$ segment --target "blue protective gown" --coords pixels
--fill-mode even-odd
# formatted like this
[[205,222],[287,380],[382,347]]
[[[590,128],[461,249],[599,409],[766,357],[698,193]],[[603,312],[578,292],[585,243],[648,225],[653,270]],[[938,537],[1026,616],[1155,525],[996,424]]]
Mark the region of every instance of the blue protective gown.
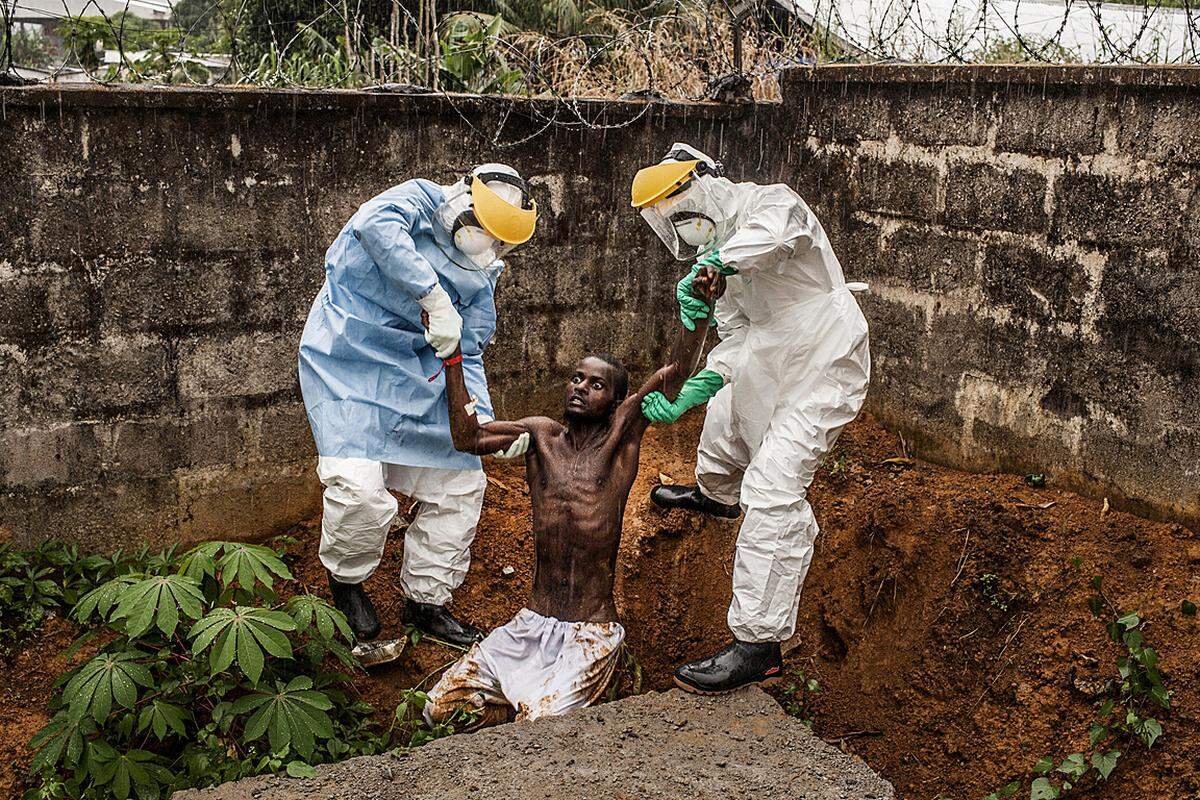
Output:
[[451,438],[443,375],[430,382],[442,363],[425,340],[418,300],[440,282],[463,319],[462,341],[463,367],[467,388],[478,401],[477,413],[490,418],[493,414],[481,357],[495,330],[494,287],[503,265],[498,261],[489,271],[458,266],[472,263],[456,247],[434,215],[443,198],[442,186],[420,178],[397,185],[364,203],[344,227],[325,255],[326,279],[309,312],[299,351],[299,384],[319,455],[368,459],[407,466],[478,470],[480,458],[455,451]]

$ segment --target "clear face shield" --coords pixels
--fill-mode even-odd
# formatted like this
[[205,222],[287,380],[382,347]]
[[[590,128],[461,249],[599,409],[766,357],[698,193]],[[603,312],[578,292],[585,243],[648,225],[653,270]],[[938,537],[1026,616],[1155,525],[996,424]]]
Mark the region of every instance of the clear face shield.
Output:
[[730,222],[715,195],[701,176],[692,180],[678,192],[640,210],[642,217],[678,260],[693,260],[705,255],[718,247],[727,235]]

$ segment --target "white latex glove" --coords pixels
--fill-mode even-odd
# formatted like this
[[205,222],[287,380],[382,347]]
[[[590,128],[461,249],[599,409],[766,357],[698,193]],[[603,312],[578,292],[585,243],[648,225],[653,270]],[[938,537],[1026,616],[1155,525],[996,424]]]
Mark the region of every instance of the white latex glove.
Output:
[[444,359],[450,356],[459,345],[462,331],[462,318],[454,307],[449,295],[440,285],[435,285],[433,289],[418,301],[422,308],[428,314],[428,325],[424,335],[427,342],[433,346],[438,357]]
[[520,434],[508,448],[494,453],[494,457],[505,459],[512,459],[526,455],[530,442],[530,434],[526,432]]

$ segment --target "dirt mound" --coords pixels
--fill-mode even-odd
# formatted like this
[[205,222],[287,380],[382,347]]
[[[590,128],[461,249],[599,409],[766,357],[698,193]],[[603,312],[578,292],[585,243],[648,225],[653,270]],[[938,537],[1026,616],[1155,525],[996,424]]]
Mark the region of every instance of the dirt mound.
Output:
[[[805,704],[820,736],[860,755],[906,798],[975,800],[1028,771],[1043,754],[1061,756],[1084,748],[1097,701],[1087,687],[1116,675],[1116,652],[1086,607],[1088,577],[1099,573],[1113,602],[1150,620],[1146,640],[1159,651],[1173,709],[1159,715],[1165,731],[1152,753],[1130,747],[1106,785],[1087,797],[1130,800],[1195,797],[1200,782],[1200,620],[1179,613],[1181,599],[1200,600],[1200,537],[1181,526],[1144,521],[1052,488],[1032,488],[1016,476],[967,474],[905,459],[901,442],[865,417],[848,427],[810,491],[822,532],[801,601],[798,631],[786,667],[819,680],[822,690]],[[681,661],[707,654],[727,640],[725,617],[737,523],[706,521],[683,512],[661,513],[646,498],[660,474],[683,483],[690,480],[701,419],[696,415],[677,426],[651,429],[642,451],[641,469],[628,507],[618,575],[618,605],[647,688],[667,688],[671,670]],[[494,627],[510,619],[530,593],[533,563],[528,500],[521,466],[489,463],[490,482],[469,576],[455,599],[456,610],[477,624]],[[1,760],[28,758],[20,744],[43,722],[51,675],[35,652],[0,670],[0,719],[22,710],[7,730]],[[358,683],[386,725],[403,689],[431,681],[457,654],[426,641]],[[390,538],[382,566],[368,584],[389,634],[401,625],[402,603],[398,582],[404,538],[399,530]],[[315,555],[319,530],[313,522],[295,529],[294,585],[327,595],[325,577]],[[71,636],[65,629],[37,645],[41,652],[61,652]],[[6,783],[0,773],[0,796],[15,794]]]
[[[822,690],[806,702],[820,735],[861,756],[906,798],[974,800],[1028,772],[1042,755],[1062,756],[1084,748],[1097,701],[1079,688],[1116,675],[1116,651],[1086,607],[1090,575],[1102,574],[1114,603],[1152,620],[1146,638],[1160,653],[1174,708],[1159,716],[1166,732],[1150,753],[1131,747],[1106,785],[1089,797],[1136,800],[1195,796],[1200,789],[1200,622],[1178,612],[1182,598],[1200,599],[1200,537],[1181,526],[1142,520],[1053,488],[1033,488],[1016,476],[967,474],[908,459],[899,440],[865,416],[848,427],[809,492],[822,530],[801,601],[798,632],[787,660],[788,672],[818,679]],[[676,426],[650,429],[627,513],[618,574],[618,606],[647,688],[665,689],[676,664],[711,652],[727,641],[726,615],[738,522],[709,521],[683,512],[662,513],[647,501],[649,489],[661,478],[689,482],[702,418],[697,415]],[[489,464],[489,488],[469,577],[455,599],[459,611],[479,624],[498,626],[518,610],[530,591],[533,564],[528,501],[521,466]],[[422,645],[364,685],[365,697],[386,712],[402,691],[453,658],[454,653]],[[402,551],[401,536],[395,535],[372,587],[388,623],[399,624],[401,600],[397,582]],[[320,591],[314,532],[297,570]]]
[[[1106,785],[1086,796],[1131,800],[1196,797],[1200,781],[1200,621],[1180,613],[1181,599],[1200,599],[1200,537],[1182,526],[1149,522],[1052,488],[1033,488],[1017,476],[967,474],[907,459],[899,440],[865,417],[848,428],[809,493],[822,529],[801,602],[798,629],[786,667],[821,682],[821,691],[808,703],[818,734],[860,755],[906,798],[974,800],[1029,772],[1038,758],[1087,750],[1089,725],[1098,703],[1090,687],[1117,675],[1117,651],[1086,606],[1091,575],[1101,575],[1112,602],[1151,620],[1145,637],[1159,653],[1172,697],[1172,710],[1158,714],[1167,732],[1150,753],[1131,746]],[[641,496],[632,501],[624,555],[623,616],[652,685],[663,686],[673,663],[703,654],[726,640],[725,616],[737,523],[705,522],[680,511],[662,515]],[[682,481],[690,479],[695,432],[679,428],[643,450],[643,479],[661,471]]]
[[529,800],[545,798],[738,798],[802,797],[811,800],[893,800],[894,789],[861,762],[818,740],[804,724],[785,715],[777,704],[759,690],[751,689],[723,698],[702,698],[679,691],[645,694],[557,718],[514,723],[467,736],[450,737],[405,754],[360,758],[318,770],[317,779],[259,778],[228,784],[212,790],[177,793],[174,800],[294,800],[335,797],[345,800],[490,798]]

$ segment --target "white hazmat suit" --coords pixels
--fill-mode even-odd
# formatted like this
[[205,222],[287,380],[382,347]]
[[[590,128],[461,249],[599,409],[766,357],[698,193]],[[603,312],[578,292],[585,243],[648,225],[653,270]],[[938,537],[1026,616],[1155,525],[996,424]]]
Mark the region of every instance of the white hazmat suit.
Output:
[[794,632],[800,591],[810,563],[818,527],[806,494],[816,470],[844,426],[856,416],[864,401],[870,374],[868,326],[851,291],[866,289],[864,284],[847,284],[820,222],[802,198],[786,185],[737,184],[711,175],[699,179],[721,210],[710,214],[714,219],[733,219],[732,232],[719,246],[719,257],[724,266],[735,270],[714,309],[720,341],[708,355],[707,368],[723,376],[725,384],[710,401],[697,455],[696,479],[702,494],[723,504],[740,504],[745,515],[737,541],[728,624],[737,640],[754,643],[786,641]]

